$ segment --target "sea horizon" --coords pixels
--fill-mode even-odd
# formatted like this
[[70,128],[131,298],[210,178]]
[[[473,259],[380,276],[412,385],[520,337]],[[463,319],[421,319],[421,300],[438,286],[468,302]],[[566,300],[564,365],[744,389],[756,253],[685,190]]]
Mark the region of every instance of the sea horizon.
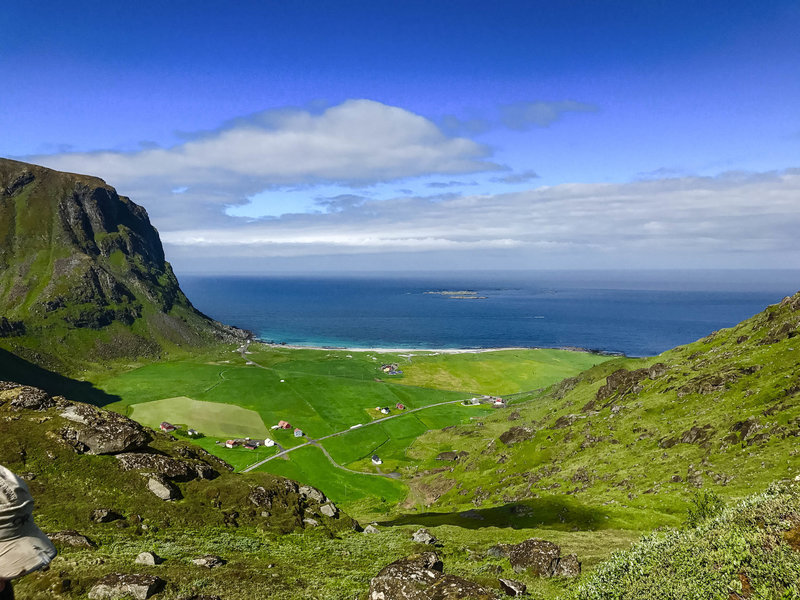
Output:
[[[596,271],[542,271],[462,272],[325,273],[200,275],[185,273],[180,275],[182,286],[197,308],[217,320],[252,331],[260,341],[288,346],[350,349],[447,350],[477,350],[503,348],[567,348],[632,356],[650,356],[695,340],[719,328],[732,326],[796,291],[800,272],[795,270],[702,270]],[[438,292],[469,291],[476,297],[460,298]]]

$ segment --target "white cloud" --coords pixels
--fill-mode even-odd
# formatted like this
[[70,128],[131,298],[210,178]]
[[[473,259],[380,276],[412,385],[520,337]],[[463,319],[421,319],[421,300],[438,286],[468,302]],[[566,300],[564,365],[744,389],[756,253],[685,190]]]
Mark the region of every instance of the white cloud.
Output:
[[[180,255],[275,257],[409,253],[448,251],[455,262],[468,265],[470,258],[484,252],[512,251],[516,261],[577,267],[600,263],[604,266],[697,266],[697,260],[706,266],[747,266],[740,261],[744,255],[750,263],[776,267],[798,264],[796,232],[800,227],[800,174],[789,171],[780,173],[734,174],[613,184],[567,184],[507,194],[412,198],[344,204],[336,213],[294,215],[232,227],[162,231],[163,240]],[[784,261],[775,265],[776,256]]]
[[[348,185],[360,185],[432,174],[462,174],[493,170],[499,167],[486,160],[489,150],[467,138],[449,137],[427,119],[403,109],[368,100],[350,100],[317,114],[298,109],[271,111],[232,121],[218,130],[195,135],[182,144],[171,148],[148,148],[132,153],[106,151],[87,153],[72,153],[33,157],[33,161],[55,169],[97,175],[146,206],[155,214],[167,218],[170,213],[182,212],[184,219],[200,213],[205,219],[221,205],[244,204],[247,197],[271,187],[332,182]],[[178,199],[172,190],[183,190]]]

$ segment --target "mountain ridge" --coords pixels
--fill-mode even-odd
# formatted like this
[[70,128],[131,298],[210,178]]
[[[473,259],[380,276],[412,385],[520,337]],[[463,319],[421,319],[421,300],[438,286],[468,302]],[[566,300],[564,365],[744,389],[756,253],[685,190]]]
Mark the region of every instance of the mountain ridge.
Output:
[[150,222],[146,210],[98,178],[86,175],[66,173],[7,159],[0,159],[0,339],[5,339],[12,350],[33,362],[70,369],[60,347],[77,348],[93,361],[138,356],[158,357],[165,348],[244,339],[249,333],[215,322],[195,309],[182,291],[165,255],[158,233]]

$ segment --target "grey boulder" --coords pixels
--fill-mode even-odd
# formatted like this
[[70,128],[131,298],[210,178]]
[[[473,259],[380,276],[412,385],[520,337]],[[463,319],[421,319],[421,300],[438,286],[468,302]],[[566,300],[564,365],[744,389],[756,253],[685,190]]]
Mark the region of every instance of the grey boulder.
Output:
[[90,600],[100,600],[107,599],[111,600],[124,599],[146,600],[163,588],[165,582],[156,576],[136,574],[124,574],[114,573],[106,576],[97,582],[90,590],[88,596]]
[[450,575],[445,575],[442,571],[442,564],[435,552],[426,552],[396,561],[386,566],[371,580],[368,596],[368,600],[483,600],[497,599],[495,591],[465,579]]

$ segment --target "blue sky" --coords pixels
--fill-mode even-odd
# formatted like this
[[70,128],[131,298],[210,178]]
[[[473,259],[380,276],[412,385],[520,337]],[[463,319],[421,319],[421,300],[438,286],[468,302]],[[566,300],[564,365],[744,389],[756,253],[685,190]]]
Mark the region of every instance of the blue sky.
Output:
[[164,239],[167,253],[179,271],[409,268],[455,269],[472,268],[735,267],[796,266],[800,257],[794,234],[800,224],[800,110],[800,6],[795,2],[573,2],[375,1],[355,2],[11,2],[4,4],[0,60],[0,155],[100,176],[147,208]]

